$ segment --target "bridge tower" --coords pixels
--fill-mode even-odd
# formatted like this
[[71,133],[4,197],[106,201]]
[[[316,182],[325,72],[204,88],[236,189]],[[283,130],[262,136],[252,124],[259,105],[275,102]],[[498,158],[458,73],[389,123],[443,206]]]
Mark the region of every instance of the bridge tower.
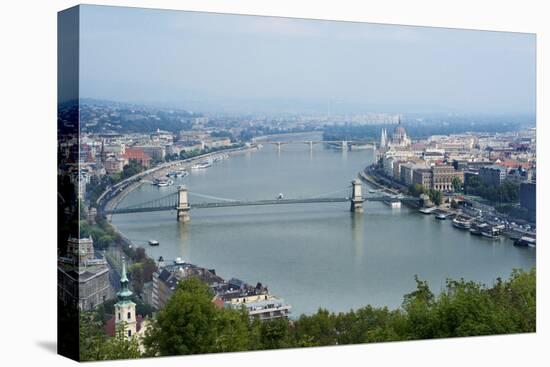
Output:
[[176,210],[177,210],[177,220],[184,223],[189,221],[190,217],[189,213],[190,207],[188,199],[188,191],[185,185],[183,185],[178,188],[178,198]]
[[357,177],[356,179],[352,181],[352,194],[350,200],[351,204],[350,209],[353,212],[360,213],[364,212],[363,211],[362,203],[365,201],[364,200],[362,196],[362,186],[361,182]]
[[342,151],[346,151],[348,148],[348,142],[344,140],[341,143],[341,145]]
[[277,149],[280,154],[281,151],[281,144],[282,146],[281,142],[277,142],[276,145],[277,143]]
[[309,148],[310,152],[313,151],[313,141],[309,141],[308,144],[309,144]]

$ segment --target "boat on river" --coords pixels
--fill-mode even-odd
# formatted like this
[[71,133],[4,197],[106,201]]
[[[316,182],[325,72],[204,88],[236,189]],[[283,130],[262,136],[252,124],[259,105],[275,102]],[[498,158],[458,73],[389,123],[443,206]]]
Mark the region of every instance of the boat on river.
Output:
[[191,169],[194,170],[201,170],[206,169],[212,166],[212,164],[210,161],[206,161],[204,162],[200,162],[196,164],[192,165]]
[[520,247],[536,247],[536,239],[531,237],[525,236],[521,236],[523,237],[518,238],[514,241],[514,245]]
[[429,214],[433,214],[431,213],[437,209],[436,207],[431,207],[429,208],[423,208],[419,209],[419,211],[420,213],[428,215]]
[[170,186],[174,184],[174,181],[170,179],[159,178],[154,180],[153,184],[159,187],[165,187]]
[[148,243],[151,246],[159,246],[159,241],[155,240],[149,240]]
[[467,229],[469,230],[471,226],[472,219],[461,215],[459,215],[452,220],[452,223],[455,228],[462,229]]
[[495,226],[487,224],[482,230],[482,236],[493,239],[497,239],[500,238],[501,231],[499,226]]

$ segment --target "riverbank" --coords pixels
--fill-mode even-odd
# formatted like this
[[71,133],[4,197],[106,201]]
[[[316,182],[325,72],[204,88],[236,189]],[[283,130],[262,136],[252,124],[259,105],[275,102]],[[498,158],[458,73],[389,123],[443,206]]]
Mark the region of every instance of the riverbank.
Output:
[[152,181],[157,176],[166,176],[167,173],[175,168],[186,169],[190,168],[193,164],[216,155],[225,154],[232,156],[255,151],[259,149],[258,145],[253,145],[221,150],[219,151],[206,153],[190,158],[163,163],[159,165],[139,173],[124,180],[110,187],[99,196],[96,203],[100,212],[104,209],[111,209],[115,207],[130,193],[141,186],[144,182],[148,180]]
[[[391,182],[387,179],[376,176],[369,173],[369,167],[366,167],[363,171],[359,172],[359,177],[365,182],[376,187],[376,188],[395,195],[400,194],[405,194],[405,191],[403,187],[398,189],[394,186],[401,186],[395,182]],[[536,238],[535,234],[525,231],[521,231],[517,229],[506,228],[501,231],[502,236],[514,240],[523,236],[527,236]],[[438,207],[431,213],[435,215],[442,212],[452,215],[458,215],[463,214],[462,210],[458,209],[453,210],[449,208],[442,208]],[[484,221],[488,224],[494,226],[500,225],[499,223],[495,223],[494,221],[485,219]],[[418,207],[410,204],[409,202],[405,204],[413,208],[418,209]]]
[[[139,173],[115,185],[104,192],[98,200],[98,206],[102,209],[113,209],[131,193],[139,188],[144,184],[151,181],[155,176],[164,177],[170,171],[176,168],[183,169],[188,169],[194,164],[217,155],[226,154],[230,157],[255,151],[259,149],[258,145],[253,145],[202,154],[191,158],[176,161],[168,162]],[[108,226],[117,239],[115,243],[109,247],[105,253],[107,259],[111,267],[117,275],[114,282],[115,288],[120,271],[121,256],[126,256],[129,266],[133,263],[132,259],[135,252],[139,247],[144,248],[144,261],[156,263],[155,259],[150,255],[145,247],[137,245],[112,223],[112,215],[105,216],[106,222],[104,226]]]

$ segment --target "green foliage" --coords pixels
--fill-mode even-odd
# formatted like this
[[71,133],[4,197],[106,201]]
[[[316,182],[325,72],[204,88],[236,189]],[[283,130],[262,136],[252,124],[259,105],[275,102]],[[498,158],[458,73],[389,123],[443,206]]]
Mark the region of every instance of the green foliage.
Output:
[[145,170],[145,167],[143,166],[138,162],[134,160],[130,160],[128,164],[123,167],[122,175],[121,176],[121,180],[131,177]]
[[91,225],[85,221],[79,221],[80,231],[80,237],[86,237],[91,236],[94,242],[94,248],[101,250],[106,249],[117,241],[117,237],[116,237],[114,232],[109,231],[98,225]]
[[409,187],[409,193],[411,196],[418,197],[422,194],[426,193],[426,190],[423,185],[419,184],[411,184]]
[[80,333],[79,337],[80,345],[80,361],[96,361],[101,360],[124,359],[139,358],[141,355],[137,338],[125,338],[126,331],[124,325],[118,325],[115,337],[108,337],[104,332],[102,321],[98,317],[98,313],[82,313],[80,320]]
[[155,321],[149,329],[144,341],[148,355],[170,355],[206,353],[220,351],[244,350],[247,345],[247,323],[243,320],[243,316],[236,311],[226,310],[220,311],[212,302],[212,294],[209,288],[197,279],[192,278],[179,283],[178,288],[164,308],[159,312]]
[[288,338],[289,330],[288,320],[281,318],[261,322],[260,337],[261,349],[277,349],[286,347],[290,346]]
[[480,177],[476,176],[472,176],[465,182],[464,189],[467,194],[480,196],[492,203],[517,203],[519,200],[519,184],[505,180],[500,186],[490,186],[483,183]]
[[453,177],[452,182],[453,189],[455,192],[459,192],[462,191],[463,187],[462,181],[457,177]]
[[[249,320],[245,310],[219,309],[212,302],[213,295],[207,285],[196,279],[190,279],[180,282],[175,293],[149,326],[144,340],[145,356],[171,355],[318,346],[482,335],[534,332],[536,328],[536,273],[534,268],[529,271],[514,270],[507,281],[498,279],[492,287],[463,280],[448,280],[445,288],[437,297],[430,289],[427,282],[415,277],[416,287],[414,291],[405,295],[402,306],[394,310],[369,306],[348,312],[335,314],[323,309],[310,316],[303,315],[293,322],[282,318],[267,321]],[[102,331],[101,315],[98,311],[93,318],[85,313],[81,321],[81,356],[83,360],[96,360],[116,358],[133,358],[140,355],[135,343],[118,337],[107,339]]]
[[428,192],[428,195],[431,201],[437,206],[439,206],[442,202],[443,197],[441,191],[432,189],[431,188]]

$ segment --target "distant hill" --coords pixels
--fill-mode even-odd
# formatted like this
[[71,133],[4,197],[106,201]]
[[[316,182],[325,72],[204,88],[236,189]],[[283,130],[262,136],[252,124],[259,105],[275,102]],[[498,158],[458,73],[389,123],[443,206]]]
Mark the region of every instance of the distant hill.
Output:
[[105,133],[109,132],[124,133],[142,133],[154,131],[158,129],[173,132],[177,132],[183,129],[190,129],[193,118],[202,117],[202,115],[184,110],[180,110],[163,108],[126,103],[109,101],[88,99],[81,99],[80,104],[80,123],[82,132],[95,133]]

